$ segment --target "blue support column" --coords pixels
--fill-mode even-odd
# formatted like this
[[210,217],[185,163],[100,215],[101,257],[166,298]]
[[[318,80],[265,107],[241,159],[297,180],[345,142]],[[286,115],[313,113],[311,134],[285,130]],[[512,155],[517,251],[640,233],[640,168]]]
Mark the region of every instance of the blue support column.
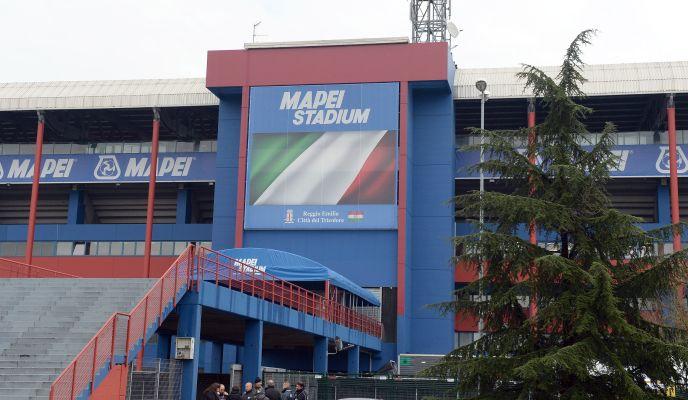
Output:
[[177,192],[177,201],[176,220],[176,224],[185,224],[189,223],[190,219],[190,207],[191,203],[190,198],[190,194],[188,189],[179,189]]
[[71,190],[69,194],[68,207],[68,212],[67,223],[72,225],[77,224],[83,224],[84,220],[84,212],[83,195],[83,191],[79,190]]
[[169,359],[170,357],[171,336],[164,334],[158,334],[157,351],[157,358],[164,359]]
[[195,337],[194,355],[193,359],[183,361],[182,392],[182,400],[192,400],[196,399],[198,373],[201,341],[200,340],[202,307],[199,303],[198,293],[190,291],[183,298],[177,307],[179,316],[177,336],[182,337]]
[[263,330],[263,321],[259,320],[246,320],[244,343],[242,381],[242,386],[247,382],[253,382],[255,378],[261,376],[262,352]]
[[663,184],[659,181],[657,187],[657,222],[662,225],[667,225],[671,224],[670,205],[670,198],[669,187],[667,183]]
[[360,346],[355,346],[348,350],[347,359],[347,373],[350,375],[358,375],[360,366]]
[[325,374],[328,372],[328,338],[316,336],[314,339],[313,362],[313,372]]

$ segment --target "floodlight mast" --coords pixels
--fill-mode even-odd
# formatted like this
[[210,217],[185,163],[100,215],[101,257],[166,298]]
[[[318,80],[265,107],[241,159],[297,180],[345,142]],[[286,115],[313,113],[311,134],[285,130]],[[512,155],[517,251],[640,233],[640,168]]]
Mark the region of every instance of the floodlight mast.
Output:
[[[481,204],[479,210],[479,228],[481,236],[479,240],[482,240],[482,234],[484,230],[484,211],[482,203],[485,189],[484,186],[484,172],[481,164],[484,162],[484,149],[485,139],[484,135],[485,123],[485,103],[489,97],[489,92],[486,90],[487,86],[487,82],[483,80],[478,80],[475,85],[476,89],[480,92],[481,103],[480,122],[480,162],[481,166],[479,169],[480,178],[479,179],[479,191]],[[482,281],[483,275],[483,262],[482,257],[479,257],[478,270],[478,279]],[[478,322],[478,336],[482,337],[484,326],[484,322],[481,316]],[[479,301],[483,302],[483,295],[482,284],[479,282]]]

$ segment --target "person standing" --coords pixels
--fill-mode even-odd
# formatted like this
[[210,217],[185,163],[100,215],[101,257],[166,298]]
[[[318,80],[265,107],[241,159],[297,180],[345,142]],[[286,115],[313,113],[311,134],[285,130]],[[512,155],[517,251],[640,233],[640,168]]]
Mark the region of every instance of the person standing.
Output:
[[242,398],[241,391],[239,386],[236,385],[232,387],[230,392],[228,396],[228,400],[242,400]]
[[275,388],[275,383],[272,379],[267,381],[267,386],[265,392],[265,396],[270,400],[279,400],[281,399],[281,395],[279,391]]
[[308,400],[308,394],[305,390],[304,383],[299,381],[296,385],[295,399],[298,400]]
[[290,386],[290,382],[284,380],[281,395],[281,400],[294,400],[294,393]]
[[221,385],[220,383],[212,383],[212,384],[207,387],[207,388],[203,390],[201,398],[204,400],[218,400],[219,398],[219,392]]
[[254,400],[255,398],[255,394],[253,390],[253,385],[250,381],[245,384],[245,391],[242,397],[242,400]]

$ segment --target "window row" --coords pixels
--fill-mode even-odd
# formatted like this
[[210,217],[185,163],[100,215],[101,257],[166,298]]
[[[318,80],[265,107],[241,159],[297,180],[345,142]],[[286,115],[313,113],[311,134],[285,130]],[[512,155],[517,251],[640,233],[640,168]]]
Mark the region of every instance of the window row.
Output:
[[[33,256],[83,256],[87,255],[94,256],[144,256],[145,242],[122,241],[66,242],[34,242]],[[181,254],[191,242],[179,241],[155,241],[151,243],[151,255],[156,256],[173,256]],[[26,249],[26,242],[0,242],[0,257],[24,257]],[[211,247],[211,242],[199,242],[199,246]]]
[[[638,145],[661,144],[668,144],[668,132],[664,131],[637,131],[633,132],[619,132],[615,134],[615,141],[616,145]],[[456,135],[456,145],[459,147],[470,145],[476,145],[480,143],[480,135]],[[585,137],[579,144],[584,145],[596,145],[602,135],[598,133],[588,133]],[[688,144],[688,130],[679,130],[676,132],[678,144]],[[514,145],[518,147],[526,147],[528,143],[524,140],[520,140]]]
[[[131,143],[92,143],[88,144],[66,143],[44,143],[42,154],[105,154],[128,153],[150,153],[151,149],[151,142],[133,142]],[[193,142],[179,141],[159,141],[159,153],[184,152],[216,152],[217,144],[216,140],[202,140]],[[5,143],[0,145],[0,155],[16,155],[20,154],[31,155],[35,153],[35,143]]]

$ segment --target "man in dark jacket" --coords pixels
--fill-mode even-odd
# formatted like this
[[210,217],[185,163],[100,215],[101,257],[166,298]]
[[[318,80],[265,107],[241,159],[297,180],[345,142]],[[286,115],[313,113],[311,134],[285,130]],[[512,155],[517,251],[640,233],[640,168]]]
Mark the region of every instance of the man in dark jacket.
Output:
[[281,400],[294,400],[294,393],[290,386],[290,382],[286,381],[283,384],[283,388],[281,394]]
[[268,380],[267,383],[267,387],[265,391],[265,396],[270,400],[280,400],[281,398],[280,392],[275,388],[275,384],[273,380]]
[[255,395],[253,391],[253,385],[251,382],[247,382],[245,386],[245,391],[242,397],[242,400],[254,400],[255,396]]
[[241,391],[239,386],[235,385],[236,386],[233,386],[229,394],[228,399],[229,400],[242,400],[242,398]]
[[298,382],[296,385],[295,399],[298,400],[308,400],[308,393],[305,391],[303,382]]

